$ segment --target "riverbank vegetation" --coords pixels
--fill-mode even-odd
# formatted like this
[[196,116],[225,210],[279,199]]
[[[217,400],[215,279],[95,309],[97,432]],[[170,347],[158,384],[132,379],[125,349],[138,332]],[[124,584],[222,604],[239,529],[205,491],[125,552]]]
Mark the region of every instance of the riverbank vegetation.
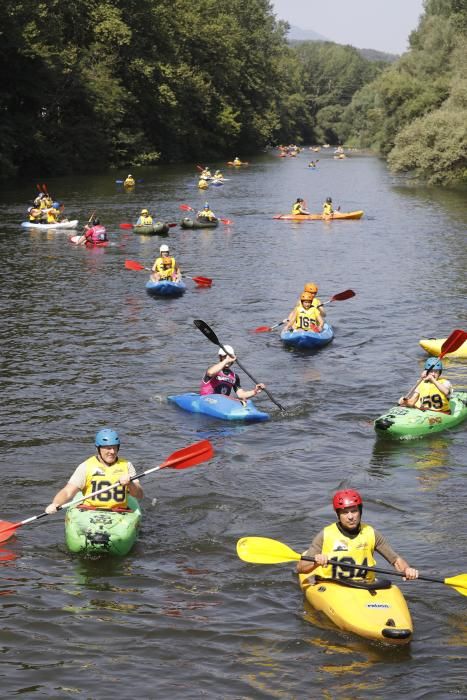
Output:
[[460,179],[465,169],[467,84],[465,78],[466,14],[463,0],[427,0],[423,20],[410,39],[411,51],[392,64],[366,60],[355,48],[324,42],[305,42],[292,46],[287,43],[287,24],[277,21],[268,0],[230,0],[229,4],[203,0],[193,4],[184,0],[16,0],[5,0],[0,49],[3,91],[0,96],[0,171],[3,178],[37,172],[44,175],[103,170],[109,166],[142,165],[163,162],[203,160],[252,152],[274,143],[347,143],[372,148],[387,156],[393,169],[417,171],[438,183]]

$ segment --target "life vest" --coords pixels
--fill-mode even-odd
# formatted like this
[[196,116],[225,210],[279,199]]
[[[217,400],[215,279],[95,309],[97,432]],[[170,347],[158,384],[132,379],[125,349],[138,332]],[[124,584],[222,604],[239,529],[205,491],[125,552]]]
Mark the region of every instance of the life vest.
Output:
[[205,179],[200,179],[198,183],[198,188],[203,189],[207,189],[209,185],[208,184]]
[[126,178],[123,184],[125,185],[123,186],[131,186],[135,185],[135,181],[134,178]]
[[[375,532],[372,526],[360,522],[360,533],[354,538],[344,536],[335,523],[324,528],[324,535],[322,553],[329,557],[330,563],[324,567],[319,567],[313,571],[314,575],[324,578],[355,579],[364,579],[368,581],[375,579],[374,571],[362,571],[360,567],[365,565],[372,566],[376,564],[373,555],[375,547]],[[356,568],[339,567],[339,561],[349,564],[354,564]]]
[[[422,408],[440,412],[450,413],[449,398],[442,394],[432,382],[422,381],[422,382],[417,389],[419,396],[415,405],[419,408],[424,407]],[[438,379],[438,383],[445,383],[446,380]]]
[[[158,273],[163,280],[171,281],[176,269],[176,263],[175,258],[171,257],[160,257],[156,259],[153,268],[153,270]],[[165,264],[170,261],[170,266],[165,267]]]
[[108,240],[106,234],[106,228],[102,225],[96,225],[89,228],[85,233],[86,242],[92,243],[93,244],[97,244]]
[[148,215],[143,215],[139,217],[138,224],[136,225],[149,225],[153,223],[153,219],[152,216]]
[[216,219],[216,217],[214,213],[210,210],[202,210],[197,213],[197,218],[201,220],[205,220],[212,221]]
[[316,307],[312,306],[307,310],[301,305],[297,307],[297,311],[295,320],[293,326],[295,330],[299,330],[308,331],[312,330],[311,325],[319,325],[319,313]]
[[37,208],[33,209],[29,213],[29,221],[32,222],[36,222],[41,220],[41,213],[40,209]]
[[57,223],[57,217],[59,214],[59,210],[52,208],[50,208],[47,212],[47,223],[48,223],[52,224]]
[[[121,477],[128,474],[128,461],[124,459],[120,458],[111,466],[103,465],[96,456],[92,456],[85,462],[86,466],[86,482],[83,491],[83,496],[117,483]],[[107,491],[92,498],[85,499],[84,505],[109,509],[116,507],[127,508],[127,489],[124,485],[117,484],[114,488]]]
[[334,212],[332,205],[333,204],[327,203],[326,202],[323,206],[323,215],[327,216],[333,214]]
[[298,202],[293,205],[291,213],[293,214],[291,215],[298,215],[303,214],[303,208],[301,203]]
[[236,374],[233,370],[222,370],[215,375],[207,380],[203,378],[200,387],[200,395],[221,394],[229,396],[233,388],[238,388],[239,384],[238,376]]

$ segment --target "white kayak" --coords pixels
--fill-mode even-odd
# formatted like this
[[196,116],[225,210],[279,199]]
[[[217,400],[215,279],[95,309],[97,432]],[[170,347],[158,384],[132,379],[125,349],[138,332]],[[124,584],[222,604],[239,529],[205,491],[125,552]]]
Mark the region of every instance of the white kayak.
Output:
[[66,221],[53,224],[42,223],[28,222],[22,222],[21,225],[23,228],[46,229],[48,230],[53,229],[73,229],[78,227],[78,220],[74,220],[70,221]]

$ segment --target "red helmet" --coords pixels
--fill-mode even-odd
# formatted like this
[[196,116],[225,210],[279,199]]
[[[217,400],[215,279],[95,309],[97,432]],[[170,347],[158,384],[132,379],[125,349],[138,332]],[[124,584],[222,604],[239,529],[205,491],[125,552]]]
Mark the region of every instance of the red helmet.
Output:
[[352,506],[362,506],[363,502],[361,497],[359,493],[355,490],[351,489],[347,489],[336,492],[333,498],[333,506],[335,510],[341,509]]

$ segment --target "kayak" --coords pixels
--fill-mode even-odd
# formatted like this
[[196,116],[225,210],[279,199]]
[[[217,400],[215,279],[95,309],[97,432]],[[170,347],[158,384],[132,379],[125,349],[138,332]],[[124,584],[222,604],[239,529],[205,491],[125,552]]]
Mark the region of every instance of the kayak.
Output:
[[247,400],[245,407],[238,399],[233,399],[221,394],[210,394],[202,396],[193,392],[183,394],[168,396],[168,400],[174,403],[181,408],[192,413],[199,413],[220,419],[234,421],[265,421],[269,419],[269,414],[258,410],[251,400]]
[[186,217],[181,220],[180,226],[184,229],[192,229],[215,228],[218,226],[218,220],[216,219],[212,221],[206,220],[203,221],[198,219],[199,218],[194,219]]
[[357,582],[351,584],[328,580],[315,581],[313,576],[308,574],[299,574],[299,583],[306,600],[313,609],[323,613],[340,629],[371,640],[396,645],[408,644],[411,640],[413,632],[413,622],[405,599],[399,588],[388,580],[378,579],[368,584]]
[[237,163],[232,161],[228,161],[227,164],[229,166],[233,166],[235,167],[246,166],[250,164],[247,162],[243,162]]
[[26,222],[22,222],[21,225],[22,227],[27,228],[52,229],[72,229],[78,227],[78,220],[73,220],[71,221],[66,221],[53,224],[42,223]]
[[[441,352],[441,345],[445,342],[446,338],[437,339],[435,338],[430,338],[428,339],[423,339],[419,341],[420,346],[428,353],[433,356],[439,356]],[[457,350],[451,353],[447,353],[444,357],[450,357],[467,358],[467,341],[465,341]]]
[[305,221],[324,220],[328,221],[341,220],[353,220],[362,218],[364,211],[359,209],[358,211],[346,212],[335,212],[329,216],[325,216],[321,213],[315,213],[298,215],[290,214],[280,214],[273,217],[273,219],[296,221]]
[[[67,511],[65,519],[65,540],[69,551],[77,553],[125,555],[129,552],[135,543],[142,514],[138,500],[128,495],[128,503],[129,509],[125,511],[118,511],[70,506]],[[77,497],[82,498],[81,492]]]
[[158,222],[154,224],[150,224],[135,226],[133,227],[133,231],[135,234],[150,235],[165,235],[169,233],[170,228],[168,223]]
[[176,282],[164,280],[157,282],[150,280],[146,283],[146,291],[151,295],[167,297],[175,297],[182,296],[186,290],[186,284],[182,281]]
[[[93,243],[92,241],[86,241],[84,244],[85,247],[90,248],[100,247],[104,247],[108,246],[110,242],[108,240],[104,241],[101,241]],[[78,244],[78,243],[82,237],[82,235],[81,235],[70,236],[69,241],[74,244]]]
[[331,342],[334,336],[333,328],[327,323],[325,323],[321,332],[305,331],[301,330],[287,331],[282,331],[280,335],[281,339],[286,346],[294,347],[302,349],[314,349],[319,348]]
[[452,394],[450,402],[451,413],[447,414],[435,411],[399,406],[395,406],[374,421],[374,426],[378,435],[401,439],[409,439],[421,437],[455,427],[467,418],[467,391],[457,391]]

